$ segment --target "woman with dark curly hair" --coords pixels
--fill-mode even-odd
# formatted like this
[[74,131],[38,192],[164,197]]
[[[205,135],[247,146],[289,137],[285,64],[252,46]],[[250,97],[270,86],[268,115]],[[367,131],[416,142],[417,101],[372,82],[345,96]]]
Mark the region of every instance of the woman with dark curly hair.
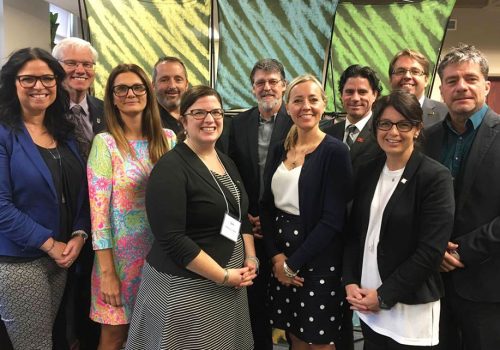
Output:
[[89,210],[84,165],[72,135],[73,126],[65,119],[69,99],[62,85],[65,73],[59,63],[47,52],[38,48],[24,48],[13,53],[0,71],[0,313],[15,349],[29,349],[36,343],[38,349],[52,349],[52,328],[64,290],[67,271],[78,256],[89,231]]

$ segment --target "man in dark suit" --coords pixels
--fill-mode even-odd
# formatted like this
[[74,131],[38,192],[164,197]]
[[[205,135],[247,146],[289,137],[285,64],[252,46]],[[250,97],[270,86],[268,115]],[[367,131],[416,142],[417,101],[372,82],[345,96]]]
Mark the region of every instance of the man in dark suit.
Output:
[[283,96],[286,86],[285,73],[283,65],[275,59],[263,59],[256,63],[250,75],[253,93],[259,105],[244,112],[233,118],[229,138],[229,154],[237,166],[249,197],[249,218],[253,226],[256,253],[261,262],[259,276],[254,280],[254,284],[248,290],[250,313],[255,346],[255,349],[263,350],[272,349],[271,329],[267,307],[267,285],[270,275],[270,265],[267,257],[262,239],[263,234],[260,230],[259,209],[259,203],[263,190],[262,180],[268,152],[274,145],[283,141],[293,123],[287,113],[283,101]]
[[[61,40],[53,49],[52,54],[60,62],[66,73],[64,84],[70,96],[70,111],[67,116],[75,125],[75,136],[78,143],[80,153],[86,163],[94,135],[105,130],[105,125],[103,101],[88,94],[94,81],[95,75],[94,67],[98,57],[98,53],[89,42],[76,37],[71,37]],[[70,348],[79,341],[80,349],[96,349],[99,336],[99,325],[90,320],[89,316],[90,304],[90,279],[93,263],[93,250],[89,239],[82,249],[80,256],[73,269],[69,271],[66,292],[54,330],[56,349],[66,349],[64,338],[64,328]]]
[[454,178],[456,208],[454,229],[441,265],[442,274],[445,284],[445,297],[442,303],[440,329],[440,339],[441,349],[491,350],[499,348],[500,340],[500,184],[498,180],[500,172],[500,117],[487,106],[485,101],[490,88],[488,77],[488,63],[484,56],[473,46],[463,44],[448,51],[437,69],[441,79],[441,94],[450,111],[444,121],[425,131],[425,152],[449,168]]
[[417,51],[409,49],[404,49],[396,54],[391,61],[389,67],[389,76],[392,89],[402,89],[415,95],[419,101],[423,110],[423,123],[425,129],[444,119],[445,116],[448,111],[445,104],[425,97],[425,89],[429,82],[430,66],[430,62],[424,55]]
[[163,127],[173,130],[177,134],[185,129],[179,121],[180,113],[180,101],[189,86],[186,67],[182,61],[176,57],[166,56],[158,59],[153,69],[152,80],[159,107]]
[[329,126],[324,128],[324,132],[342,141],[348,145],[350,149],[351,160],[355,174],[358,167],[365,162],[378,156],[382,151],[378,145],[373,135],[372,128],[372,105],[379,96],[382,90],[379,79],[375,71],[369,67],[363,67],[359,65],[352,65],[343,72],[339,81],[339,90],[344,109],[346,113],[346,120]]

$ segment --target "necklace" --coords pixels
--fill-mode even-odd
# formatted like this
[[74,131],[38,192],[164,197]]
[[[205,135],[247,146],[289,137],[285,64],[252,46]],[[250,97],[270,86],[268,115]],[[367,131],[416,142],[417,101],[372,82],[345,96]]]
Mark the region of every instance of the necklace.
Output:
[[319,143],[314,143],[314,144],[304,147],[302,151],[297,151],[297,146],[292,147],[293,153],[293,160],[289,160],[292,166],[292,168],[295,168],[303,164],[306,155],[309,154],[314,151],[317,147]]
[[[62,179],[63,174],[62,169],[62,157],[59,151],[58,147],[54,138],[51,140],[53,140],[51,145],[55,145],[55,148],[51,149],[50,148],[46,148],[46,149],[52,157],[53,159],[57,161],[59,167],[59,171]],[[61,192],[61,201],[63,204],[67,202],[66,201],[64,193],[64,188]]]

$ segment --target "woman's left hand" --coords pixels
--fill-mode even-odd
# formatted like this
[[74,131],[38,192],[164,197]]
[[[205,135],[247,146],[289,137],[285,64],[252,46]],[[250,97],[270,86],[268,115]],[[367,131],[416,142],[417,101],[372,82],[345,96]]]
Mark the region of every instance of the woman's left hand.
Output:
[[298,276],[292,277],[294,278],[287,277],[284,271],[284,263],[287,257],[283,254],[275,256],[273,267],[273,274],[276,279],[282,284],[287,287],[292,285],[294,286],[301,287],[303,286],[304,278]]
[[69,240],[67,244],[65,249],[62,254],[63,258],[60,265],[69,268],[75,261],[77,259],[84,244],[84,239],[80,236],[75,236]]
[[352,305],[352,309],[362,312],[376,312],[380,311],[380,308],[378,298],[378,293],[376,289],[369,289],[361,288],[357,291],[364,296],[360,299],[354,298],[347,298],[348,302]]

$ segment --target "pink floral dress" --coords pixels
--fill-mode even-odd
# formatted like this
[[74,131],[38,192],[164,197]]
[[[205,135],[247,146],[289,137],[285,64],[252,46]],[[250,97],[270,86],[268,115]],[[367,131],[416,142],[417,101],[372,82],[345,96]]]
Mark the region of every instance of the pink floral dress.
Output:
[[[150,249],[153,241],[153,237],[147,219],[145,208],[145,192],[148,179],[153,166],[149,156],[147,140],[128,141],[136,154],[136,159],[129,155],[123,156],[120,152],[113,137],[108,133],[100,133],[94,138],[88,161],[87,172],[91,213],[92,235],[93,250],[112,249],[115,267],[116,271],[121,283],[121,295],[123,307],[115,307],[105,303],[102,299],[100,290],[101,274],[96,257],[94,263],[91,284],[92,288],[90,318],[98,323],[114,325],[126,324],[130,323],[132,311],[140,282],[144,260]],[[171,148],[175,145],[175,134],[170,129],[164,129]]]

